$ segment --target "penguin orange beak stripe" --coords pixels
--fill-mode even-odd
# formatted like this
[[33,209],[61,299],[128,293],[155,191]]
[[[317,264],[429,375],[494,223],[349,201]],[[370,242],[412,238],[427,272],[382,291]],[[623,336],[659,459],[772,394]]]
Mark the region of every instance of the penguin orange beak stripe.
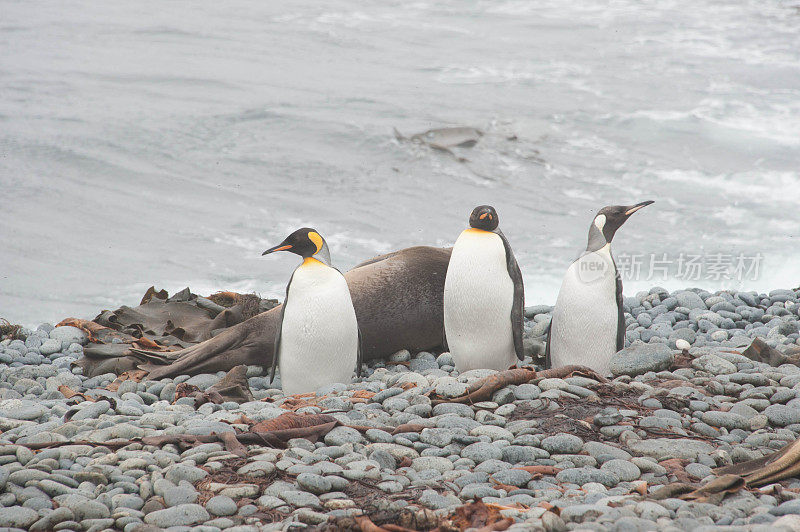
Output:
[[642,208],[655,202],[651,200],[648,200],[635,205],[630,208],[624,213],[627,217],[631,215]]
[[292,245],[284,245],[282,246],[278,246],[267,250],[262,253],[262,256],[268,254],[279,251],[287,250],[292,248]]
[[484,213],[478,217],[482,220],[488,216],[491,221],[492,217],[490,213]]

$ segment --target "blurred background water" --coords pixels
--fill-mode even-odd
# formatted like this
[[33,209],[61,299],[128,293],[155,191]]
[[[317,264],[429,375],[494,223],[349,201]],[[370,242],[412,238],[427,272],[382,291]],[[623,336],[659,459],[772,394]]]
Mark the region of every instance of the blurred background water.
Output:
[[[527,304],[553,303],[565,268],[583,247],[594,212],[604,205],[657,200],[617,232],[615,253],[645,257],[642,275],[625,283],[627,296],[651,286],[757,289],[788,288],[800,284],[800,3],[796,0],[618,0],[610,1],[500,0],[413,2],[358,0],[271,2],[116,2],[3,0],[0,4],[0,316],[26,324],[95,315],[101,309],[136,303],[150,284],[173,291],[188,286],[202,295],[224,288],[280,296],[298,258],[288,254],[263,258],[259,254],[301,225],[314,226],[329,240],[334,262],[342,271],[376,254],[416,244],[449,245],[457,238],[475,204],[494,204],[525,275]],[[673,263],[680,254],[761,257],[758,272],[741,281],[724,277],[682,278]],[[474,148],[456,150],[470,162],[393,138],[393,126],[405,134],[453,125],[475,126],[486,133]],[[648,275],[647,258],[665,253],[673,265],[667,277]]]

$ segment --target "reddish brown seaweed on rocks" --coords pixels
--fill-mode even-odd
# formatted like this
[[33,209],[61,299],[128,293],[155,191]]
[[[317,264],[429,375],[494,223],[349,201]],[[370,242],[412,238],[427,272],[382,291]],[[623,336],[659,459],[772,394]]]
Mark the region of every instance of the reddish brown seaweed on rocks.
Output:
[[78,397],[85,401],[94,402],[98,399],[79,392],[73,390],[66,385],[59,385],[57,389],[66,399],[70,399],[74,397]]
[[469,529],[476,529],[481,532],[500,531],[505,530],[511,526],[515,521],[511,518],[501,516],[499,507],[492,505],[488,505],[479,500],[475,502],[463,505],[456,508],[451,519],[452,525],[461,531]]
[[[505,517],[500,512],[508,507],[492,504],[487,504],[479,500],[474,502],[461,505],[452,510],[446,517],[439,517],[433,511],[421,509],[414,511],[410,509],[392,510],[373,510],[367,505],[364,513],[358,516],[334,518],[318,528],[324,531],[351,532],[462,532],[469,530],[480,532],[490,532],[507,530],[514,522],[513,518]],[[392,499],[402,495],[405,500],[413,499],[413,493],[400,493],[392,495]]]
[[124,372],[115,379],[110,385],[106,387],[106,390],[116,392],[123,381],[130,380],[136,382],[140,382],[147,376],[147,372],[143,370],[133,370]]
[[7,339],[11,340],[20,339],[24,340],[25,338],[21,334],[23,327],[17,324],[12,324],[7,320],[3,318],[0,318],[0,340],[4,340]]

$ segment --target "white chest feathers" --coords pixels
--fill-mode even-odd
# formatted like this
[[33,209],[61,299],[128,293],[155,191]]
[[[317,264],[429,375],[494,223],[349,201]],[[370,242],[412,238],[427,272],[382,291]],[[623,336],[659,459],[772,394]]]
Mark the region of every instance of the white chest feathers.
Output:
[[552,366],[557,367],[574,364],[585,365],[602,374],[608,374],[610,358],[616,353],[616,344],[618,320],[618,310],[616,298],[616,270],[610,252],[610,247],[607,245],[598,251],[586,254],[569,267],[562,283],[553,314],[550,337],[550,353]]
[[476,369],[506,369],[515,363],[516,359],[513,342],[511,316],[514,294],[514,286],[508,272],[504,245],[500,236],[491,232],[469,229],[461,233],[454,246],[449,264],[444,287],[444,324],[446,340],[457,369],[461,372]]
[[309,260],[295,270],[288,291],[281,331],[279,362],[282,388],[285,394],[310,393],[324,385],[338,382],[349,383],[357,361],[358,333],[356,317],[347,283],[341,273],[317,261]]

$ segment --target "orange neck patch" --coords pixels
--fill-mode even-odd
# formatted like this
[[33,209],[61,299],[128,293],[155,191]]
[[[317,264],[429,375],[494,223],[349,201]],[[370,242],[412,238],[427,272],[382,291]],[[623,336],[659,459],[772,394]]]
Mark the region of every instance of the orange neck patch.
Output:
[[303,261],[302,266],[315,266],[320,265],[324,266],[324,263],[312,257],[305,257]]
[[323,241],[321,236],[317,233],[313,231],[308,232],[308,237],[316,247],[315,253],[317,253],[322,249]]

